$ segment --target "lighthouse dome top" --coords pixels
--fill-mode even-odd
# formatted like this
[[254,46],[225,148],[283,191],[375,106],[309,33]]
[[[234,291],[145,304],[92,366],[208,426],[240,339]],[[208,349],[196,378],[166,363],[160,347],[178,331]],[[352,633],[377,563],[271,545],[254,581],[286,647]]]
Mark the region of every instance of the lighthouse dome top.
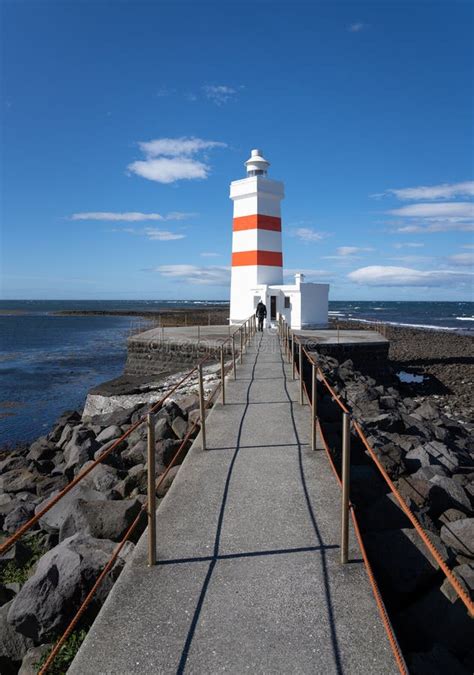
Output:
[[267,174],[267,170],[270,165],[270,163],[264,158],[260,149],[251,149],[251,156],[245,163],[247,170],[247,176],[265,175]]

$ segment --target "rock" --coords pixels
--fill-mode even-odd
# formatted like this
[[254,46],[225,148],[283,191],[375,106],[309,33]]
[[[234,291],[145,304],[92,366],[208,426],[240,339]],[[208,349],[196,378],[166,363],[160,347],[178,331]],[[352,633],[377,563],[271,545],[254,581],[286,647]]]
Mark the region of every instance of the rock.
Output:
[[[95,490],[108,494],[113,488],[118,481],[117,471],[112,467],[107,465],[99,464],[98,463],[86,477],[82,479],[81,483],[86,489]],[[93,463],[88,461],[82,468],[85,470]]]
[[39,437],[30,447],[28,454],[26,455],[26,459],[30,461],[36,461],[47,460],[51,459],[54,455],[56,451],[56,445],[48,441],[46,437]]
[[137,442],[131,447],[122,453],[122,458],[126,466],[132,467],[136,464],[145,463],[147,455],[147,441],[142,439]]
[[405,462],[407,470],[411,473],[417,472],[418,469],[422,467],[429,467],[433,464],[435,464],[435,461],[431,454],[421,445],[406,453],[405,458]]
[[71,438],[64,448],[64,457],[66,461],[66,465],[65,472],[74,471],[74,474],[85,463],[92,458],[97,447],[93,434],[88,430],[77,426],[74,430]]
[[[168,440],[160,441],[157,445],[157,461],[160,461],[164,467],[167,467],[171,462],[175,456],[177,451],[181,445],[181,441],[177,440]],[[175,464],[181,464],[187,453],[187,449],[185,446],[182,450],[176,460]]]
[[171,427],[175,435],[179,439],[183,439],[186,434],[188,425],[186,421],[181,417],[177,416],[172,422]]
[[474,518],[464,518],[453,521],[448,524],[442,526],[440,535],[443,542],[456,552],[474,559]]
[[[60,530],[65,518],[67,517],[71,508],[73,508],[78,499],[82,499],[90,501],[99,500],[105,500],[105,496],[101,492],[87,488],[80,483],[73,488],[63,497],[46,513],[41,517],[39,522],[42,528],[49,532],[55,533]],[[58,493],[53,493],[50,497],[39,504],[35,509],[35,513],[41,511],[54,497]]]
[[[397,595],[418,592],[429,587],[437,573],[438,565],[431,555],[415,530],[408,529],[394,530],[367,534],[366,543],[370,560],[374,560],[377,570],[391,592]],[[430,538],[443,558],[447,559],[447,551],[437,536],[430,532]]]
[[38,671],[38,665],[45,654],[49,653],[49,652],[54,645],[46,643],[38,646],[30,648],[24,657],[19,672],[18,670],[18,675],[37,675]]
[[167,419],[163,417],[163,418],[158,419],[155,425],[155,439],[160,440],[169,439],[175,437],[170,426]]
[[[87,502],[83,500],[78,501],[75,508],[64,521],[60,531],[59,539],[61,541],[79,532],[89,535],[98,539],[106,539],[118,542],[122,539],[128,529],[140,512],[142,507],[140,502],[136,499],[131,500]],[[141,521],[133,533],[132,541],[136,542],[146,526],[146,514],[143,510]]]
[[429,495],[432,488],[432,483],[429,481],[411,476],[401,477],[396,483],[397,488],[405,502],[407,503],[411,501],[419,508],[424,506],[427,501]]
[[180,466],[173,466],[169,471],[165,478],[158,489],[157,494],[160,498],[165,496],[176,476],[179,470]]
[[130,424],[132,416],[139,406],[136,405],[130,408],[118,408],[112,412],[101,415],[96,415],[83,419],[87,419],[90,424],[98,425],[102,428],[106,428],[114,425],[121,427]]
[[4,517],[6,517],[11,511],[15,509],[18,504],[17,500],[13,499],[10,494],[5,493],[0,495],[0,525],[3,521]]
[[466,518],[466,514],[456,509],[448,509],[438,518],[441,523],[446,525],[457,520]]
[[25,546],[23,542],[17,541],[4,553],[0,557],[0,569],[2,569],[9,563],[13,561],[19,566],[23,566],[29,559],[31,554],[29,549]]
[[7,532],[13,534],[34,515],[35,508],[34,504],[22,503],[12,510],[4,520],[3,529]]
[[146,493],[147,489],[147,472],[143,464],[138,464],[131,468],[129,472],[128,476],[140,493]]
[[[125,441],[112,450],[104,459],[100,460],[102,464],[111,466],[117,469],[123,469],[123,463],[121,454],[123,450],[126,446],[126,441]],[[100,458],[115,442],[115,440],[110,440],[95,451],[94,456],[94,461]]]
[[74,427],[74,426],[70,424],[66,424],[62,432],[59,440],[57,443],[58,447],[63,448],[64,448],[66,444],[70,441],[73,433]]
[[135,488],[135,481],[133,477],[127,476],[125,478],[117,483],[114,488],[114,492],[118,495],[119,498],[124,499],[130,495]]
[[451,450],[443,443],[439,441],[433,440],[423,446],[426,450],[436,461],[438,463],[446,467],[451,472],[456,471],[460,464],[459,456]]
[[119,439],[123,434],[122,429],[117,425],[112,425],[105,428],[97,435],[96,439],[97,443],[105,444],[109,441]]
[[7,588],[7,586],[3,584],[0,584],[0,606],[4,605],[12,599],[15,595],[15,594],[12,589]]
[[430,481],[431,486],[429,496],[430,510],[435,517],[439,516],[442,512],[450,508],[455,508],[470,513],[470,501],[466,493],[463,488],[459,486],[450,478],[442,476],[434,476]]
[[177,402],[181,410],[185,415],[187,417],[191,411],[199,409],[199,400],[198,396],[191,394],[177,401]]
[[430,431],[427,426],[426,422],[422,421],[411,415],[408,415],[404,413],[401,413],[401,417],[404,425],[406,433],[412,435],[420,435],[425,438],[429,440],[430,436]]
[[423,466],[411,475],[411,478],[416,479],[427,481],[430,481],[433,476],[437,475],[442,476],[446,476],[446,470],[442,466],[438,465],[432,465],[428,466]]
[[[470,598],[474,599],[474,563],[472,564],[462,564],[457,566],[452,569],[453,574],[456,576],[461,585],[467,593]],[[448,599],[449,599],[452,604],[458,600],[458,594],[447,578],[446,578],[441,586],[441,590]]]
[[50,495],[54,491],[58,491],[67,485],[68,481],[64,475],[57,476],[53,475],[49,477],[45,477],[38,481],[36,489],[38,496],[44,497]]
[[412,411],[412,415],[415,415],[421,419],[434,420],[438,420],[440,416],[440,410],[431,403],[426,401]]
[[410,672],[414,675],[452,675],[470,675],[470,671],[468,671],[454,655],[441,644],[434,644],[430,651],[424,652],[418,652],[410,655],[409,662]]
[[[8,621],[19,633],[31,638],[37,643],[42,641],[48,635],[61,633],[65,628],[110,558],[116,546],[114,542],[95,538],[85,535],[79,534],[64,540],[39,560],[35,573],[25,583],[18,594],[9,606]],[[120,555],[110,575],[106,577],[96,592],[92,605],[96,609],[101,606],[124,564],[124,560]]]
[[17,469],[26,468],[27,462],[25,458],[21,456],[15,455],[11,455],[0,462],[0,474],[3,474],[12,470]]
[[36,486],[37,475],[26,469],[21,468],[11,470],[3,474],[0,478],[0,492],[8,492],[12,493],[26,491],[34,491]]
[[16,674],[24,656],[33,645],[32,640],[19,633],[15,629],[7,620],[7,616],[10,611],[14,600],[3,605],[0,609],[0,671],[2,675],[12,675]]

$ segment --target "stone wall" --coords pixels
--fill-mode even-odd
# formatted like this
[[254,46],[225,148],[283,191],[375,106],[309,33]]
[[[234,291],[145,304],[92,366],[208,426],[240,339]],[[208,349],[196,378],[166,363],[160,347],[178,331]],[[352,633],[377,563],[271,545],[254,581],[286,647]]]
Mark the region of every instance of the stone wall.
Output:
[[354,368],[377,379],[385,377],[387,373],[389,346],[389,342],[382,342],[378,343],[343,344],[331,343],[320,343],[312,348],[308,343],[308,351],[315,351],[324,356],[329,356],[335,358],[341,363],[349,359],[353,362]]

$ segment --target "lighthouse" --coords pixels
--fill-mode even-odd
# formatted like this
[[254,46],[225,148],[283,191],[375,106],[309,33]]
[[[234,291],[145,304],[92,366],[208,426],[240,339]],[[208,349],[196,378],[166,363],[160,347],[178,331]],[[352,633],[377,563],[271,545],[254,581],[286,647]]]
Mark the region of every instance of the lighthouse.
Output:
[[296,272],[294,284],[283,285],[283,264],[281,202],[284,197],[284,184],[268,177],[269,162],[265,159],[261,150],[253,149],[250,157],[245,163],[247,176],[230,184],[230,198],[233,202],[231,291],[230,306],[230,323],[239,324],[255,312],[256,306],[261,299],[267,307],[267,326],[277,321],[279,314],[283,316],[292,328],[327,326],[329,284],[304,283],[304,274]]

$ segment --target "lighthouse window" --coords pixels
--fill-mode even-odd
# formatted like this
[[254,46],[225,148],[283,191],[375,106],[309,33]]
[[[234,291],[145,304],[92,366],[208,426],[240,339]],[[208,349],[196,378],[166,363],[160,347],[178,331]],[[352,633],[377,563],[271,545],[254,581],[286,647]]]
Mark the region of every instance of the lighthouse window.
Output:
[[284,308],[286,309],[290,308],[290,298],[286,296],[284,298]]

